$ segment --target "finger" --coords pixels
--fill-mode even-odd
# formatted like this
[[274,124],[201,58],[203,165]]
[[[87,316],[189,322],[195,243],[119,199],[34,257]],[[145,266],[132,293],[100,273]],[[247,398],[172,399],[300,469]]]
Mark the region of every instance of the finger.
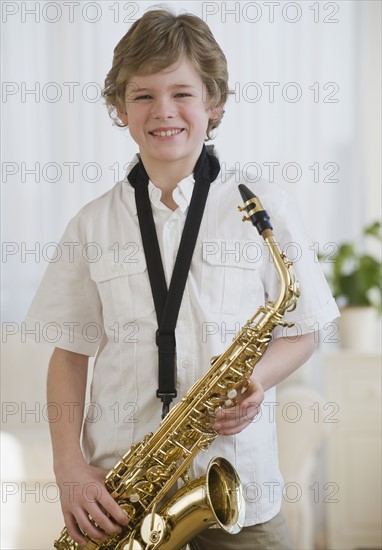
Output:
[[260,409],[260,404],[256,401],[247,399],[240,404],[235,407],[229,408],[223,408],[216,413],[215,423],[238,422],[247,421],[249,422],[253,420],[255,416],[259,413]]
[[110,495],[109,493],[106,493],[101,496],[100,503],[104,509],[118,524],[125,525],[129,524],[129,518],[127,514]]
[[101,541],[106,541],[107,537],[106,533],[99,527],[98,527],[91,521],[88,513],[84,509],[79,509],[76,514],[76,518],[77,523],[81,530],[85,533],[91,538]]
[[65,523],[68,533],[73,540],[78,544],[83,547],[86,543],[86,540],[78,526],[78,525],[73,515],[68,513],[64,513],[64,517]]
[[249,402],[245,403],[243,401],[243,404],[231,409],[225,409],[218,414],[213,428],[221,435],[231,435],[235,433],[239,433],[241,431],[251,423],[259,412],[260,411],[260,407],[258,403]]
[[121,532],[121,527],[105,514],[102,509],[97,506],[91,509],[91,517],[98,527],[102,529],[106,533],[110,535],[117,534]]
[[246,425],[234,425],[236,426],[230,428],[228,427],[222,427],[218,430],[216,430],[220,437],[221,436],[226,436],[235,435],[240,433],[246,428],[248,424],[244,424]]
[[233,409],[227,410],[221,412],[217,418],[214,424],[214,429],[220,434],[225,434],[227,430],[233,430],[238,429],[241,424],[243,423],[240,417],[240,410],[238,406]]
[[245,429],[249,424],[251,422],[245,421],[241,422],[237,420],[231,420],[223,423],[219,424],[216,425],[215,429],[219,435],[233,435],[239,433]]
[[241,404],[240,408],[239,417],[244,421],[251,423],[259,413],[261,409],[261,406],[259,402],[251,400],[246,400]]

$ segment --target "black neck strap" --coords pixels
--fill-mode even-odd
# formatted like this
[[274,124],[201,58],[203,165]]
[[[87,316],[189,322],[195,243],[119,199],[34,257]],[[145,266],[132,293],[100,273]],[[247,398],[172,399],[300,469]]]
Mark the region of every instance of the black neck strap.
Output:
[[141,160],[134,167],[128,175],[128,180],[135,190],[135,197],[140,228],[158,324],[158,329],[156,333],[156,343],[158,347],[158,383],[157,397],[161,399],[163,404],[163,417],[167,414],[171,401],[177,395],[176,386],[175,351],[176,347],[175,336],[175,328],[190,265],[205,206],[210,185],[216,178],[220,170],[219,160],[213,154],[209,154],[204,144],[202,151],[195,166],[194,173],[195,183],[169,287],[167,288],[160,250],[148,192],[148,176]]

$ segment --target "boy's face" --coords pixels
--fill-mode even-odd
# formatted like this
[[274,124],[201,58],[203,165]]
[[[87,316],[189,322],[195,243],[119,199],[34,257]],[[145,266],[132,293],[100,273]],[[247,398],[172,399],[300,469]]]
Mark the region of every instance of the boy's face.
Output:
[[129,128],[130,134],[139,146],[143,162],[180,162],[193,167],[199,155],[205,138],[209,119],[216,119],[220,113],[220,108],[209,109],[207,101],[206,90],[201,78],[187,59],[180,59],[177,63],[156,74],[134,77],[126,87],[126,113],[119,112],[119,117]]

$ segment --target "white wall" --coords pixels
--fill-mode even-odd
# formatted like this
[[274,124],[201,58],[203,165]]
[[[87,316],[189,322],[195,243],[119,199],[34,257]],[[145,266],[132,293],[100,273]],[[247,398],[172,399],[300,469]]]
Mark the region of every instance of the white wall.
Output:
[[[312,240],[321,244],[359,235],[361,225],[379,216],[380,140],[380,56],[379,1],[319,2],[167,2],[175,8],[193,11],[207,21],[227,55],[230,71],[230,85],[236,92],[227,105],[225,118],[215,141],[225,167],[237,162],[247,165],[267,179],[271,176],[269,163],[275,163],[274,180],[295,194],[300,205]],[[3,321],[21,322],[54,249],[46,245],[58,240],[69,218],[85,203],[106,190],[124,175],[124,168],[137,149],[126,131],[113,127],[102,102],[97,96],[111,64],[113,48],[131,24],[152,2],[120,2],[118,13],[114,3],[102,1],[78,4],[47,2],[4,2],[2,8],[2,67],[3,79],[2,118],[2,170],[3,306]],[[69,166],[74,166],[72,180]],[[302,97],[294,102],[297,93]]]

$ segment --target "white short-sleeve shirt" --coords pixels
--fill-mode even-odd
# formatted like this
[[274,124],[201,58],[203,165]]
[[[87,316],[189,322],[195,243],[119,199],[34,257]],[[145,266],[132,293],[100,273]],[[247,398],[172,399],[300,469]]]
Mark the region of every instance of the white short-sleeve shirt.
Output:
[[[161,417],[161,403],[157,396],[157,348],[155,342],[156,318],[139,227],[133,190],[126,177],[109,191],[84,207],[70,222],[60,242],[62,254],[60,261],[50,264],[30,308],[26,322],[29,329],[38,326],[47,336],[52,330],[52,340],[57,347],[96,357],[91,390],[91,401],[84,424],[83,447],[87,460],[98,467],[111,468],[134,442],[141,440],[145,434],[158,428]],[[295,272],[302,292],[296,310],[285,317],[295,323],[299,333],[312,332],[338,316],[338,310],[309,243],[292,198],[277,185],[261,181],[251,186],[239,172],[228,172],[221,174],[211,185],[179,313],[176,329],[177,402],[209,367],[211,357],[223,352],[246,321],[267,300],[277,298],[279,289],[276,271],[261,237],[250,222],[243,223],[236,207],[243,202],[236,186],[243,182],[257,194],[271,217],[275,238],[282,250],[293,252]],[[193,463],[191,473],[196,476],[204,474],[210,458],[222,456],[232,463],[241,477],[246,501],[246,526],[266,521],[277,515],[281,505],[282,481],[278,465],[276,430],[273,415],[265,412],[238,435],[218,437],[206,452],[199,453]],[[169,284],[193,188],[194,181],[192,175],[179,182],[172,195],[179,207],[173,212],[160,202],[161,191],[149,181],[149,193],[166,277]],[[275,390],[266,391],[265,403],[276,403]],[[281,328],[274,332],[275,337],[284,335]]]

